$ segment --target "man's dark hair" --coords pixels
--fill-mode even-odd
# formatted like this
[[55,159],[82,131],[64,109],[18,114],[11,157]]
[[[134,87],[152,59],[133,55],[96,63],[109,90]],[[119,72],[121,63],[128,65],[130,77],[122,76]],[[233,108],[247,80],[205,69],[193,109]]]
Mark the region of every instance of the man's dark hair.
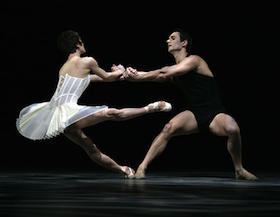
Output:
[[59,36],[57,40],[57,44],[62,53],[64,53],[67,57],[70,53],[74,53],[75,52],[77,48],[77,44],[82,44],[80,37],[78,33],[72,30],[67,30],[69,31],[62,32]]
[[192,46],[193,46],[192,39],[191,35],[187,33],[181,29],[176,29],[172,31],[175,32],[179,32],[180,38],[181,43],[182,41],[187,40],[188,42],[187,46],[186,47],[187,52],[191,52]]

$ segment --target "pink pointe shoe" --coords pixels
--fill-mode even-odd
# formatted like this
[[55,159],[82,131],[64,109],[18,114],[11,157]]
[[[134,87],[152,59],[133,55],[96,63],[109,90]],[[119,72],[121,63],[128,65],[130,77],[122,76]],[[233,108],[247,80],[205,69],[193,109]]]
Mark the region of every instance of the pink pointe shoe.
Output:
[[160,101],[152,103],[145,107],[145,108],[149,113],[158,112],[168,112],[172,109],[172,105],[170,103],[163,101]]
[[128,179],[133,179],[134,177],[134,170],[129,167],[128,168],[130,173],[127,175],[126,173],[125,178]]

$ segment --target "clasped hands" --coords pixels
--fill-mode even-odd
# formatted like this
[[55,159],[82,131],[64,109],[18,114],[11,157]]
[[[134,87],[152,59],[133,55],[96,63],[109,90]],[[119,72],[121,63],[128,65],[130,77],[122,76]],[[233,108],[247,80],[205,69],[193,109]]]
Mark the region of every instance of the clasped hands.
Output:
[[114,63],[111,68],[111,71],[114,72],[119,71],[120,75],[119,80],[135,80],[139,74],[138,73],[136,69],[134,69],[131,67],[124,68],[124,66],[120,64],[117,67]]

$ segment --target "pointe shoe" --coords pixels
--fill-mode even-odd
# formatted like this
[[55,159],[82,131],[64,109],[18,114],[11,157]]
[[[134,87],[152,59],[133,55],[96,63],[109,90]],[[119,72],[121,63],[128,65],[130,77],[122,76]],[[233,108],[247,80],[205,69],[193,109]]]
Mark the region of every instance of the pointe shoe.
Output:
[[256,176],[244,169],[240,169],[239,171],[238,169],[235,173],[237,179],[249,180],[254,181],[258,180],[258,178]]
[[134,177],[134,170],[129,167],[128,168],[130,173],[128,176],[126,173],[125,178],[128,179],[133,179]]
[[[145,107],[148,111],[149,113],[154,112],[168,112],[172,109],[172,105],[170,103],[163,101],[157,101],[159,102],[155,102],[150,104],[146,107]],[[162,102],[166,105],[162,108],[160,108],[160,103]],[[150,111],[149,107],[153,107],[152,108]]]

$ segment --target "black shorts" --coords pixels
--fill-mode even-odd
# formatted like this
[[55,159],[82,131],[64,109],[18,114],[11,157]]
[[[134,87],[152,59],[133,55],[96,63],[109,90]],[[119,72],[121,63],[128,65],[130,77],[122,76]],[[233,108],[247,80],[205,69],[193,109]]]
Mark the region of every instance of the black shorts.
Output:
[[227,114],[226,109],[223,107],[219,107],[221,108],[202,110],[204,111],[199,111],[191,109],[189,109],[194,115],[198,124],[198,129],[199,127],[200,132],[204,133],[208,133],[209,131],[209,126],[217,114],[223,113]]

